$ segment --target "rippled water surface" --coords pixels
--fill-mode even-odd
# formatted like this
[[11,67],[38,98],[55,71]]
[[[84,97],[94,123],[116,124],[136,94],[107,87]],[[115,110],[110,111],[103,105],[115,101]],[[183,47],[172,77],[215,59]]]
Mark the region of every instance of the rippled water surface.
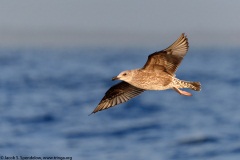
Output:
[[0,54],[0,151],[0,155],[37,156],[70,156],[76,159],[104,160],[109,159],[120,160],[124,159],[129,160],[135,159],[142,160],[150,159],[155,160],[236,160],[240,159],[240,109],[239,102],[240,96],[239,92],[240,88],[240,49],[227,50],[213,49],[190,50],[183,61],[177,73],[178,78],[187,80],[198,81],[202,82],[202,92],[189,91],[193,94],[192,98],[181,96],[172,90],[162,91],[148,91],[133,99],[128,102],[90,116],[88,116],[99,102],[108,88],[118,82],[112,82],[111,78],[123,70],[142,67],[151,51],[136,49],[108,49],[67,49],[63,50],[41,49],[1,49]]

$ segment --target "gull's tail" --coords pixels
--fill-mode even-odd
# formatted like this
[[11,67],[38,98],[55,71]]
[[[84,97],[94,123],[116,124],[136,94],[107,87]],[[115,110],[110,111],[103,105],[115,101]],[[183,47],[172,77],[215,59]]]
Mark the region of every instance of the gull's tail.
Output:
[[187,88],[191,89],[195,91],[199,91],[201,90],[201,86],[200,82],[182,81],[184,80],[175,79],[175,86],[172,88],[181,95],[188,96],[192,96],[192,94],[186,91],[184,91],[178,88]]
[[201,90],[201,86],[200,82],[196,82],[186,81],[181,81],[181,88],[187,88],[191,89],[195,91],[200,91]]

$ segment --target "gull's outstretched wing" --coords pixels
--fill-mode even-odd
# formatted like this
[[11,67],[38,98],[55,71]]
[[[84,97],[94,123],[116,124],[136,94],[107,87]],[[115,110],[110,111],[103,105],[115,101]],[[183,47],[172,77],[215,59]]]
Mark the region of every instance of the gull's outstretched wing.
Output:
[[98,105],[91,114],[102,110],[107,109],[114,106],[127,101],[134,97],[138,96],[140,94],[145,90],[141,89],[140,89],[129,84],[123,81],[113,86],[106,92],[104,97],[102,99]]
[[170,46],[162,51],[156,52],[148,56],[148,59],[146,63],[143,68],[143,69],[154,70],[161,70],[166,72],[172,75],[175,73],[182,60],[186,54],[188,50],[189,46],[188,45],[188,40],[186,36],[185,36],[183,32],[180,37]]

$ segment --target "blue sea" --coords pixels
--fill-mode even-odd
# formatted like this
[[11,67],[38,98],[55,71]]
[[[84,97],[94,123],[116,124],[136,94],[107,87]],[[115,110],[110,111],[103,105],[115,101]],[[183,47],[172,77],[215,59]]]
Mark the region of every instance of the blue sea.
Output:
[[147,60],[147,56],[156,50],[134,48],[128,49],[124,48],[116,49],[97,48],[93,49],[79,48],[53,49],[44,48],[22,49],[2,49],[0,51],[0,156],[31,157],[56,157],[64,159],[71,157],[76,160],[163,160],[240,160],[240,71],[240,48],[229,49],[207,48],[203,49],[191,48],[183,61],[176,74],[178,78],[191,81],[200,81],[202,85],[201,93],[189,90],[193,95],[192,97],[185,97],[172,90],[160,91],[147,91],[128,102],[88,116],[97,105],[110,87],[119,82],[111,81],[112,77],[118,75],[120,71],[137,68],[141,68]]

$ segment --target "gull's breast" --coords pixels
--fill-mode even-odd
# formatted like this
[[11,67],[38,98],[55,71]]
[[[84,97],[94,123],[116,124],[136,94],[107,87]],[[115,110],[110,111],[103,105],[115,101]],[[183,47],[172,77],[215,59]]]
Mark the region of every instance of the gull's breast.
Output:
[[164,72],[160,73],[158,72],[154,72],[140,71],[140,72],[133,76],[132,80],[129,83],[134,86],[142,89],[149,90],[165,90],[171,88],[172,88],[172,83],[173,77],[170,75]]

